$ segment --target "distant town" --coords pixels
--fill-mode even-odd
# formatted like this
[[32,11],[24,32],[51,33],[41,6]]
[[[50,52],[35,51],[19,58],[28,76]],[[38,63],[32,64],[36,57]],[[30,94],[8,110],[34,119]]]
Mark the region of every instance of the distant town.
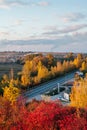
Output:
[[[37,54],[42,53],[44,55],[48,54],[49,53],[53,55],[55,57],[59,59],[60,59],[66,56],[68,53],[60,52],[34,52],[28,51],[30,52],[24,52],[18,51],[20,52],[12,51],[3,51],[5,52],[0,52],[0,63],[14,63],[21,58],[25,57],[25,56],[33,54]],[[74,58],[77,54],[75,53],[73,53]],[[86,55],[87,55],[87,54],[83,54]]]

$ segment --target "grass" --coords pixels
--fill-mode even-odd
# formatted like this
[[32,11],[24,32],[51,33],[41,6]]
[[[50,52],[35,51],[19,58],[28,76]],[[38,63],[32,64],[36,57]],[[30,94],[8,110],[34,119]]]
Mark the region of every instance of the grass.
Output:
[[22,65],[16,64],[17,63],[12,63],[6,64],[8,63],[3,63],[1,64],[0,65],[0,78],[5,74],[7,74],[9,77],[11,70],[12,69],[13,69],[14,75],[15,76],[17,76],[17,73],[21,71],[22,69]]

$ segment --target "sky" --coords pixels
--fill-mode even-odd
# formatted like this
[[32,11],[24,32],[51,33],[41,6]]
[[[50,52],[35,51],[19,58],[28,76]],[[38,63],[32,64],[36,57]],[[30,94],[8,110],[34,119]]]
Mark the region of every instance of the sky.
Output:
[[43,52],[41,51],[52,52],[78,52],[82,53],[83,52],[87,53],[87,0],[0,0],[0,51],[38,51]]

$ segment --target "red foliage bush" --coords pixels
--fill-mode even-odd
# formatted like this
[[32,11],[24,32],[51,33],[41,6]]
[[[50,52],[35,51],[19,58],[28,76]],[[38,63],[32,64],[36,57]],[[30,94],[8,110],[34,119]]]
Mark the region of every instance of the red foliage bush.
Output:
[[0,130],[87,130],[87,109],[79,109],[79,116],[78,116],[76,108],[67,106],[67,107],[62,106],[58,101],[54,102],[50,102],[40,101],[33,100],[33,101],[26,105],[23,105],[25,104],[19,102],[12,105],[8,101],[4,101],[1,105],[0,103]]

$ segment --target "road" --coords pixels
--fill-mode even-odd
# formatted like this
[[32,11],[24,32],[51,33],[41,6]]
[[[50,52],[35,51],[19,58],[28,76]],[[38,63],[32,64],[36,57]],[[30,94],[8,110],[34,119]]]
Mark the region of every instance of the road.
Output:
[[71,73],[69,73],[66,75],[58,78],[50,81],[37,86],[35,86],[37,87],[33,89],[24,93],[23,96],[26,98],[32,99],[36,96],[40,94],[42,94],[46,92],[47,91],[48,91],[56,86],[57,86],[58,82],[60,84],[62,84],[67,81],[73,78],[74,78],[75,71]]

